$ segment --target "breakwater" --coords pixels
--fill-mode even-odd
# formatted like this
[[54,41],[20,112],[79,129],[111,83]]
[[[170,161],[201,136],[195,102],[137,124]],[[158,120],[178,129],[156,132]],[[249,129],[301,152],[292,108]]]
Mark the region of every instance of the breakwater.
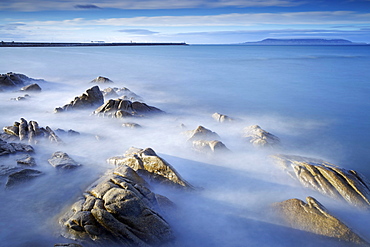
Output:
[[72,47],[76,46],[80,47],[85,46],[95,46],[93,47],[100,46],[164,46],[185,45],[189,45],[184,42],[178,43],[138,43],[134,42],[124,43],[97,43],[93,42],[89,43],[63,43],[57,42],[59,43],[51,42],[0,42],[0,47]]

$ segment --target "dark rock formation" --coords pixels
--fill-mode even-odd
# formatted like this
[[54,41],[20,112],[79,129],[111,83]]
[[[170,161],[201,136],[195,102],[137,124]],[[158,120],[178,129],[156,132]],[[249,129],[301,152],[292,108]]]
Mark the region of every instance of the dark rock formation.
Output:
[[110,99],[94,111],[95,115],[112,117],[119,118],[127,117],[132,116],[143,116],[142,114],[162,113],[164,112],[155,107],[147,105],[147,104],[135,101],[136,102],[132,102],[128,100],[116,99],[117,100]]
[[275,203],[273,207],[288,225],[293,228],[325,236],[339,239],[341,241],[345,241],[368,246],[369,244],[338,219],[330,214],[327,209],[312,197],[306,197],[307,203],[304,202],[298,199],[291,199],[279,203]]
[[76,136],[80,135],[80,133],[76,131],[71,129],[67,131],[59,128],[55,130],[56,134],[57,132],[58,134],[64,136],[62,135],[71,136]]
[[218,113],[214,113],[213,115],[212,113],[212,118],[221,123],[226,122],[230,122],[234,121],[234,119],[229,117],[229,116],[222,114]]
[[30,143],[34,143],[36,144],[40,138],[47,138],[52,142],[59,143],[63,143],[62,141],[49,126],[44,127],[39,127],[38,122],[34,121],[28,121],[21,117],[20,122],[16,122],[11,126],[7,126],[3,127],[3,131],[7,134],[18,138],[15,138],[21,141],[26,141],[26,140]]
[[87,109],[91,108],[96,107],[103,104],[104,102],[104,98],[98,86],[94,86],[81,95],[82,96],[75,97],[75,99],[68,104],[67,104],[62,107],[55,108],[55,112],[57,113],[70,110],[81,109]]
[[34,150],[32,146],[20,143],[9,143],[1,139],[0,140],[0,156],[3,155],[19,152],[33,152]]
[[27,83],[34,81],[41,81],[39,80],[34,79],[27,77],[28,76],[22,74],[9,72],[9,73],[4,74],[0,74],[0,90],[5,89],[13,89],[15,88],[24,86]]
[[40,86],[38,84],[34,83],[35,84],[32,84],[25,86],[20,89],[21,91],[32,92],[41,92],[42,90]]
[[188,141],[201,140],[208,140],[210,141],[220,139],[219,135],[216,133],[202,126],[198,126],[195,130],[189,131],[188,131],[184,134],[187,134],[189,137]]
[[98,76],[98,77],[92,80],[91,83],[112,83],[114,82],[109,79],[109,78],[101,76]]
[[53,153],[52,157],[49,159],[48,160],[49,164],[50,164],[54,167],[60,169],[73,169],[78,167],[82,165],[79,164],[71,158],[70,159],[69,155],[63,152],[58,151],[58,152]]
[[199,140],[195,140],[192,142],[193,148],[196,152],[197,151],[204,153],[220,153],[229,152],[230,150],[220,141],[215,140],[213,141]]
[[273,147],[277,146],[281,143],[280,142],[279,138],[272,134],[262,129],[260,126],[256,125],[251,125],[253,126],[245,127],[243,137],[247,139],[253,146],[258,147]]
[[43,173],[39,171],[32,169],[23,169],[12,173],[8,176],[8,180],[6,184],[6,188],[7,186],[8,188],[13,186],[18,185],[25,182],[35,178],[41,175]]
[[137,101],[141,102],[143,101],[140,96],[139,96],[131,91],[127,88],[124,87],[122,88],[113,87],[115,88],[108,87],[110,88],[107,88],[102,91],[103,95],[106,99],[116,98],[125,99],[123,100]]
[[142,178],[133,170],[126,166],[121,166],[108,173],[89,187],[83,197],[78,201],[60,218],[59,222],[65,230],[63,234],[65,237],[75,239],[91,239],[95,242],[107,246],[118,243],[123,246],[158,246],[173,240],[173,234],[169,225],[159,213],[161,210],[160,206],[163,196],[156,195],[147,188]]
[[151,182],[169,185],[176,187],[192,189],[195,188],[182,178],[178,173],[171,165],[161,158],[150,148],[142,149],[134,148],[130,148],[125,154],[124,156],[118,156],[112,157],[107,160],[108,163],[113,164],[117,166],[121,166],[125,165],[130,167]]
[[30,167],[36,166],[36,164],[35,160],[32,156],[28,155],[25,155],[25,156],[21,158],[16,160],[18,165],[19,165],[32,166]]
[[297,179],[304,186],[320,192],[325,195],[339,200],[343,200],[354,206],[370,209],[370,183],[365,177],[356,171],[340,168],[328,162],[322,160],[290,155],[275,155],[271,157],[286,171],[287,171],[290,176]]

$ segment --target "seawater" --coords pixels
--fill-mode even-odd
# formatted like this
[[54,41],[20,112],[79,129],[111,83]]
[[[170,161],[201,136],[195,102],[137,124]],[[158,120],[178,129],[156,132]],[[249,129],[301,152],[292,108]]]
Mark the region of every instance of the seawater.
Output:
[[[39,121],[40,126],[75,130],[81,133],[80,137],[65,137],[66,146],[41,145],[35,147],[38,169],[44,172],[43,176],[15,189],[0,189],[1,202],[0,209],[0,246],[50,246],[58,242],[72,242],[59,236],[58,215],[75,201],[89,184],[111,168],[105,161],[109,157],[122,154],[131,146],[143,148],[151,147],[171,164],[192,184],[203,189],[197,194],[175,193],[165,190],[159,191],[179,205],[179,212],[169,220],[178,238],[177,246],[282,246],[313,245],[337,246],[338,242],[315,236],[279,225],[266,213],[271,203],[292,198],[303,199],[307,196],[313,196],[366,238],[370,240],[370,234],[365,223],[370,219],[368,215],[332,201],[314,192],[306,190],[269,162],[267,156],[274,151],[254,150],[241,139],[240,132],[245,127],[256,124],[279,137],[283,147],[275,152],[321,158],[347,169],[353,169],[370,178],[370,155],[369,151],[370,125],[370,69],[370,46],[200,46],[189,46],[19,48],[1,48],[0,73],[14,72],[46,80],[40,83],[43,91],[24,102],[10,101],[12,97],[21,96],[19,92],[0,93],[0,126],[8,126],[22,118]],[[79,111],[54,115],[53,109],[68,103],[94,84],[88,83],[97,76],[105,76],[114,81],[114,85],[98,85],[102,89],[109,86],[126,87],[142,97],[146,103],[166,111],[166,116],[133,120],[144,126],[142,130],[123,129],[120,124],[127,120],[100,118],[90,115],[91,111]],[[227,147],[233,151],[232,157],[211,157],[193,153],[187,146],[182,131],[195,129],[199,124],[218,133]],[[57,150],[66,152],[83,166],[78,170],[65,174],[56,171],[45,161]],[[240,120],[231,125],[219,124],[210,117],[215,111]],[[14,165],[10,158],[2,157],[2,164]],[[100,141],[96,141],[95,134],[102,137]],[[182,123],[186,129],[179,128]]]

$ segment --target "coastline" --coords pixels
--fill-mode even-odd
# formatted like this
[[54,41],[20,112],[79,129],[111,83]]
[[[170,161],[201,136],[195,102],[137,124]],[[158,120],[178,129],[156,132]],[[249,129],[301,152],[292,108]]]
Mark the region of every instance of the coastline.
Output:
[[85,46],[165,46],[184,45],[188,45],[188,44],[184,42],[180,43],[137,43],[133,42],[127,43],[93,43],[95,42],[87,43],[63,43],[57,42],[59,43],[49,42],[0,42],[0,47],[71,47],[80,46],[78,47]]

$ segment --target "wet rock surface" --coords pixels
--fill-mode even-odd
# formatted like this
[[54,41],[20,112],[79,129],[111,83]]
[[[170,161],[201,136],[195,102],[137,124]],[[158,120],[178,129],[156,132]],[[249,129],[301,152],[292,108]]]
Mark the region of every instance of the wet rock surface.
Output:
[[156,113],[154,114],[162,113],[164,112],[155,107],[147,105],[147,104],[136,101],[134,102],[128,101],[130,100],[116,99],[117,100],[110,99],[94,111],[94,114],[100,116],[104,116],[117,118],[121,118],[135,116],[141,116]]
[[363,175],[353,170],[349,170],[342,168],[340,168],[328,162],[318,159],[289,155],[273,155],[272,158],[278,164],[292,177],[296,179],[304,186],[317,191],[325,195],[335,199],[345,201],[352,205],[363,208],[370,209],[370,183]]
[[30,92],[41,92],[42,90],[40,86],[36,83],[34,83],[23,87],[20,89],[21,91]]
[[126,151],[125,155],[112,157],[107,160],[108,163],[118,166],[122,166],[125,165],[130,167],[150,182],[168,185],[178,188],[194,189],[194,187],[182,178],[178,172],[170,164],[160,157],[150,148],[143,149],[135,148],[131,148]]
[[18,152],[34,152],[33,146],[25,144],[21,143],[10,143],[1,139],[0,140],[0,156],[3,155],[10,154]]
[[80,164],[79,164],[70,157],[69,156],[68,154],[60,151],[53,153],[51,158],[49,159],[48,160],[49,164],[56,168],[61,169],[73,169],[78,167],[82,165]]
[[291,199],[281,202],[273,204],[273,207],[286,224],[293,228],[337,239],[358,244],[362,246],[370,246],[368,242],[367,242],[337,218],[330,214],[326,208],[315,199],[311,197],[306,198],[307,203],[304,202],[298,199]]
[[69,103],[65,105],[62,107],[58,107],[53,110],[57,113],[65,111],[80,109],[87,109],[96,107],[104,103],[104,97],[98,86],[95,86],[91,88],[86,90],[86,92],[82,94],[83,95],[77,97]]
[[107,246],[114,243],[118,243],[124,246],[155,246],[172,241],[174,237],[171,228],[164,218],[160,214],[161,208],[157,198],[162,198],[151,191],[146,187],[142,178],[133,170],[129,167],[125,166],[120,166],[106,174],[87,189],[83,197],[72,206],[59,220],[65,231],[63,234],[67,238],[90,239]]
[[280,143],[280,139],[274,135],[262,129],[260,126],[256,125],[251,125],[253,126],[245,127],[243,137],[254,146],[257,147],[274,147],[279,145]]
[[7,188],[12,187],[18,185],[42,175],[42,172],[34,169],[30,169],[26,168],[28,169],[23,169],[12,172],[8,177],[8,181],[7,179],[6,186]]
[[35,79],[25,76],[27,75],[16,73],[11,72],[4,74],[0,74],[0,90],[4,90],[18,88],[23,86],[27,83],[33,82],[36,81],[42,81],[40,80]]

